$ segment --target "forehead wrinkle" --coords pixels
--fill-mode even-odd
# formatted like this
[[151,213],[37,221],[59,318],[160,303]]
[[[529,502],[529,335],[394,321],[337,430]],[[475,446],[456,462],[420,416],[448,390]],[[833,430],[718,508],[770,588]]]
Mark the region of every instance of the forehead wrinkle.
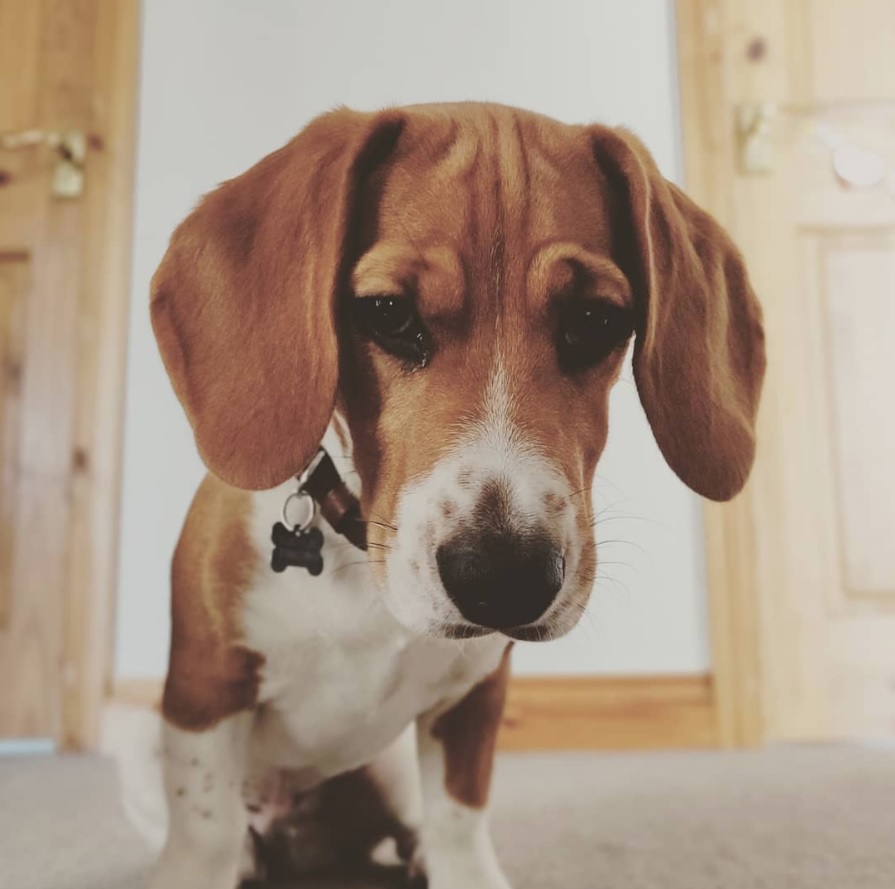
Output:
[[418,303],[420,312],[426,317],[439,318],[455,317],[463,313],[466,306],[466,285],[465,274],[462,262],[456,250],[445,244],[428,247],[423,254],[424,261],[419,271],[417,286]]
[[490,254],[490,272],[497,317],[506,312],[519,296],[517,292],[524,280],[525,264],[524,255],[531,233],[532,191],[532,173],[526,140],[529,135],[521,117],[516,111],[506,109],[499,112],[495,111],[492,116],[496,150],[494,170],[495,227],[492,238]]
[[419,119],[404,141],[402,155],[404,162],[391,165],[385,176],[378,211],[378,233],[392,240],[402,240],[415,246],[421,255],[433,244],[450,243],[459,248],[464,260],[483,255],[478,249],[480,231],[487,231],[481,218],[488,211],[482,204],[483,186],[487,185],[487,155],[483,139],[481,116],[466,116],[444,127],[439,116],[429,114]]
[[384,241],[376,244],[361,257],[354,268],[351,278],[352,288],[357,296],[371,296],[403,293],[414,284],[423,258],[415,245],[388,241]]
[[[608,255],[593,252],[574,242],[558,241],[544,246],[536,251],[528,267],[526,290],[530,300],[540,307],[548,306],[550,302],[563,295],[578,295],[604,298],[622,308],[631,308],[632,298],[630,283],[623,272]],[[571,288],[580,283],[581,294],[571,294]],[[583,282],[577,280],[578,276],[583,276]]]
[[[527,144],[528,133],[524,131],[522,122],[518,115],[513,115],[511,125],[506,129],[505,136],[500,155],[504,162],[502,170],[504,215],[506,223],[512,226],[511,234],[516,248],[513,252],[520,262],[519,248],[531,239],[532,186],[532,173]],[[519,276],[514,276],[513,286],[519,286]]]
[[503,180],[503,172],[501,162],[503,143],[500,123],[496,111],[492,111],[488,116],[491,139],[490,143],[494,157],[490,172],[492,179],[491,184],[492,206],[493,213],[491,237],[489,247],[488,286],[491,304],[494,308],[495,321],[499,318],[503,299],[503,272],[506,253],[505,246],[505,216]]
[[475,130],[455,124],[452,131],[450,145],[435,160],[435,167],[436,175],[441,175],[450,180],[459,179],[465,179],[474,174],[478,166],[482,148],[481,143]]
[[[534,450],[521,434],[521,428],[516,420],[518,394],[514,392],[509,379],[505,339],[509,332],[509,311],[521,307],[514,291],[524,284],[526,264],[523,257],[523,247],[529,235],[531,202],[531,172],[522,125],[516,114],[489,114],[490,132],[493,136],[494,160],[492,165],[493,227],[489,246],[488,285],[493,322],[492,358],[482,402],[482,415],[475,428],[491,446],[502,452]],[[507,268],[514,257],[521,264],[518,270]],[[507,241],[511,233],[517,247],[510,252]]]
[[446,244],[437,244],[421,250],[416,244],[380,242],[361,257],[352,274],[352,285],[355,295],[360,298],[390,295],[400,295],[415,298],[421,314],[435,318],[453,316],[462,313],[465,305],[465,277],[462,263],[456,251]]

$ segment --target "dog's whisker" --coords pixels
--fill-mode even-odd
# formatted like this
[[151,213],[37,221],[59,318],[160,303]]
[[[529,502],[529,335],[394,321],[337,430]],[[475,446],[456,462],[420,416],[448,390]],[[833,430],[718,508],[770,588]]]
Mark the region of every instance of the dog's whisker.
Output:
[[634,572],[635,574],[639,574],[638,568],[630,563],[625,561],[613,560],[608,561],[604,560],[598,560],[598,565],[603,567],[610,566],[616,566],[623,567]]
[[598,473],[595,473],[595,483],[611,487],[620,493],[624,494],[623,489],[616,483]]
[[[576,621],[580,627],[598,631],[598,627],[595,616],[588,608],[588,604],[575,601],[567,602],[567,607],[575,609],[580,613]],[[580,623],[583,618],[587,624]],[[556,621],[553,625],[557,625]]]
[[373,519],[366,519],[367,524],[373,524],[390,529],[395,532],[398,532],[398,528],[388,521],[386,517],[375,511],[371,510],[371,514],[374,516],[378,516],[378,521]]
[[618,511],[622,501],[618,500],[611,503],[607,503],[595,514],[599,516],[612,512],[616,512]]
[[626,539],[617,538],[615,539],[608,539],[597,541],[595,543],[595,547],[618,545],[624,545],[632,547],[636,549],[644,555],[649,557],[649,553],[644,547],[637,543]]
[[[364,524],[382,528],[397,534],[398,529],[391,525],[381,522],[373,520],[366,520]],[[363,520],[357,520],[360,521],[365,521]]]
[[592,522],[599,519],[610,511],[615,509],[618,504],[613,502],[612,504],[608,504],[601,509],[591,513],[585,514],[584,518],[588,521]]
[[626,596],[630,597],[630,589],[624,582],[617,578],[613,577],[608,574],[597,572],[594,581],[595,585],[599,581],[605,581],[612,584],[617,588],[620,587]]
[[333,569],[332,574],[336,574],[347,569],[357,567],[365,566],[369,564],[368,560],[361,560],[348,563],[341,565]]
[[605,518],[598,516],[591,521],[590,527],[594,529],[597,525],[613,521],[626,520],[646,522],[658,527],[668,527],[662,523],[647,517],[624,514],[610,516]]

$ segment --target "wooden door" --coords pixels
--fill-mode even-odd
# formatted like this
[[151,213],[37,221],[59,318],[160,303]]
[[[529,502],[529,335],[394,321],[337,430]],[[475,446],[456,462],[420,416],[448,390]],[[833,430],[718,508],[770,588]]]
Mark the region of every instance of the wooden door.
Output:
[[[115,546],[120,408],[127,299],[138,7],[133,0],[0,0],[0,678],[0,738],[47,738],[66,748],[95,744],[105,675]],[[40,133],[74,130],[86,135],[83,194],[69,197],[53,196],[53,176],[69,147]]]
[[734,744],[768,740],[895,736],[895,51],[895,4],[887,0],[683,0],[678,4],[688,188],[729,226],[744,252],[765,311],[769,353],[769,377],[759,422],[759,458],[748,490],[729,508],[710,507],[706,517],[718,692],[726,718],[725,739]]

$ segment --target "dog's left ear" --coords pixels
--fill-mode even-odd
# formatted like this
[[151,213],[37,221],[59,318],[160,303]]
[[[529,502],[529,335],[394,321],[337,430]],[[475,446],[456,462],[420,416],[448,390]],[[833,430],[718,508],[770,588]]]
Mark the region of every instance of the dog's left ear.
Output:
[[614,220],[614,250],[631,282],[635,297],[636,335],[633,363],[638,391],[658,445],[672,469],[694,491],[713,500],[728,500],[740,491],[748,477],[755,455],[755,420],[765,368],[765,354],[761,310],[750,285],[741,255],[720,225],[662,177],[646,149],[628,132],[595,126],[589,130],[594,155],[610,189]]
[[359,222],[358,197],[365,177],[393,148],[405,123],[399,113],[364,114],[341,109],[316,119],[292,141],[207,196],[173,234],[169,248],[152,281],[151,319],[168,374],[191,423],[201,456],[211,471],[228,484],[249,489],[271,488],[300,471],[313,457],[332,415],[339,370],[336,307]]

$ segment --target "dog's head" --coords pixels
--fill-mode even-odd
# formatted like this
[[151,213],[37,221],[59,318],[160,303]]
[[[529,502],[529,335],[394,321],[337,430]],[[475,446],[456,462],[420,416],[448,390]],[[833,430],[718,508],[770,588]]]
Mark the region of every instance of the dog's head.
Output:
[[754,422],[765,363],[761,317],[740,256],[721,228],[660,175],[645,149],[628,133],[599,126],[571,126],[506,107],[471,104],[421,107],[366,114],[340,110],[317,119],[289,144],[207,196],[177,231],[153,282],[152,319],[167,368],[193,427],[200,452],[213,473],[239,488],[269,488],[298,473],[310,460],[335,412],[349,428],[369,531],[371,568],[393,613],[409,627],[448,636],[470,636],[496,628],[516,638],[553,638],[575,625],[588,599],[596,567],[590,484],[607,436],[608,398],[633,334],[636,385],[658,444],[673,471],[692,489],[712,499],[729,499],[744,485],[754,457]]

